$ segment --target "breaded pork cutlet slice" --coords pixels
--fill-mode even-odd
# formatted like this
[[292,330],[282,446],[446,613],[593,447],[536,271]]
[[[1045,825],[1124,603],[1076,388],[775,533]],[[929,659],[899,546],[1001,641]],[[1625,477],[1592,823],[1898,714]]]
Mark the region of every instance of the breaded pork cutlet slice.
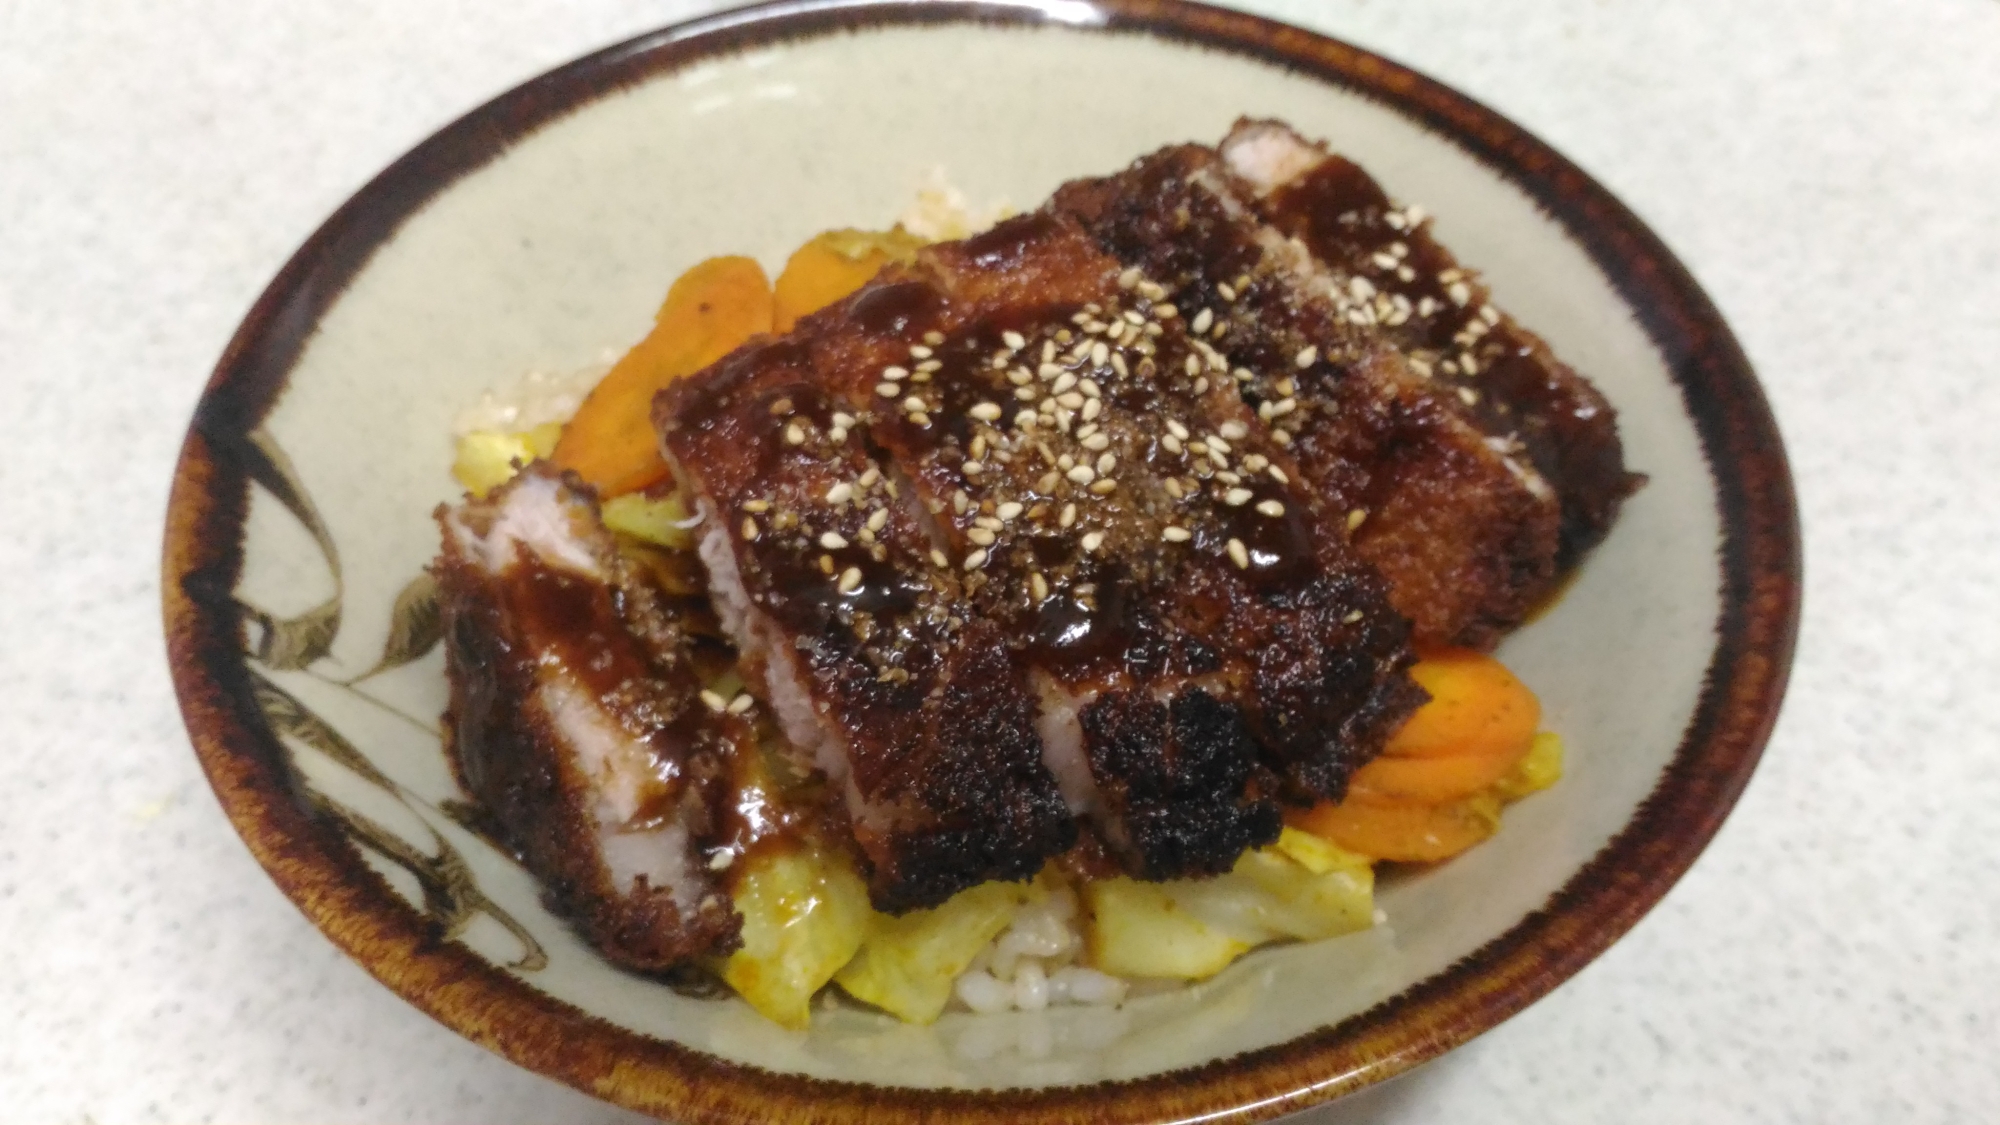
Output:
[[[890,912],[935,905],[961,889],[989,880],[1024,880],[1075,842],[1075,826],[1042,762],[1030,686],[995,624],[969,615],[957,568],[937,565],[927,517],[899,471],[869,448],[860,414],[806,331],[754,343],[663,393],[654,408],[666,458],[704,519],[699,547],[719,620],[741,653],[747,676],[762,680],[775,716],[808,770],[819,770],[843,793],[855,840],[870,867],[871,898]],[[855,319],[855,332],[898,340],[901,324]]]
[[1323,504],[1339,511],[1357,553],[1383,575],[1396,609],[1410,619],[1420,643],[1488,646],[1523,617],[1553,578],[1558,510],[1552,492],[1528,463],[1512,457],[1461,414],[1448,388],[1434,385],[1377,333],[1345,316],[1348,294],[1300,245],[1258,217],[1245,190],[1211,148],[1186,144],[1160,151],[1110,177],[1072,182],[1058,191],[1048,207],[1078,220],[1110,254],[1145,273],[1154,298],[1176,302],[1213,363],[1254,407],[1270,438],[1293,456],[1308,488]]
[[1220,155],[1263,219],[1302,244],[1350,302],[1346,315],[1375,329],[1407,357],[1412,367],[1448,390],[1464,415],[1496,442],[1526,458],[1554,490],[1561,512],[1556,569],[1565,572],[1606,535],[1623,501],[1644,479],[1626,470],[1613,408],[1593,385],[1555,357],[1545,342],[1493,305],[1487,287],[1432,236],[1431,224],[1419,207],[1398,208],[1365,170],[1275,121],[1241,121],[1221,144]]
[[719,869],[751,842],[730,812],[739,765],[755,752],[745,720],[703,705],[688,642],[644,567],[622,555],[587,489],[538,462],[486,498],[438,510],[444,548],[433,569],[440,586],[450,694],[446,744],[461,784],[490,814],[508,844],[591,941],[615,961],[644,970],[662,970],[735,947],[741,924]]
[[[1070,810],[1085,815],[1128,872],[1156,879],[1227,871],[1244,849],[1271,841],[1280,827],[1275,796],[1334,796],[1421,696],[1406,678],[1407,634],[1372,572],[1348,551],[1337,516],[1329,520],[1252,432],[1256,422],[1224,380],[1208,378],[1172,310],[1120,287],[1122,269],[1072,223],[1033,214],[965,242],[938,246],[793,331],[786,355],[804,354],[847,421],[846,443],[878,450],[890,479],[905,482],[933,541],[930,567],[957,588],[952,613],[1005,639],[1037,690],[1042,757]],[[853,475],[826,483],[829,492],[853,496],[863,482]]]

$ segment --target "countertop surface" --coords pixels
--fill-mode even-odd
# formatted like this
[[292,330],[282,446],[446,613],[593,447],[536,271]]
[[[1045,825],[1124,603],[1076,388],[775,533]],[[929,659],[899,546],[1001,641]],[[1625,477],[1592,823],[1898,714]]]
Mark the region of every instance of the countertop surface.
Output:
[[[1577,161],[1650,222],[1715,297],[1763,377],[1790,445],[1807,537],[1806,619],[1785,714],[1749,792],[1696,867],[1630,935],[1546,1000],[1444,1059],[1322,1115],[1333,1122],[1945,1122],[2000,1118],[2000,700],[2000,441],[2000,4],[1990,0],[1683,0],[1270,0],[1249,6],[1382,50],[1496,107]],[[663,0],[361,0],[250,7],[214,0],[0,0],[0,499],[0,721],[8,782],[0,822],[0,1119],[30,1121],[612,1122],[630,1116],[512,1066],[426,1019],[341,956],[274,888],[225,822],[192,757],[170,689],[159,625],[158,548],[170,469],[199,389],[234,325],[293,248],[358,185],[436,127],[502,89],[587,50],[709,8]]]

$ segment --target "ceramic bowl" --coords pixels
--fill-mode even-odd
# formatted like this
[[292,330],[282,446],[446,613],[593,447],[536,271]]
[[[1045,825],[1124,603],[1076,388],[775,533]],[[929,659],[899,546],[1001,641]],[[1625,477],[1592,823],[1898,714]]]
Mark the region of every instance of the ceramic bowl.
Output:
[[[1563,158],[1494,113],[1417,74],[1347,45],[1253,17],[1167,0],[1046,0],[870,4],[827,0],[748,9],[657,32],[560,68],[470,113],[391,166],[336,213],[285,266],[230,343],[199,406],[174,480],[165,552],[165,615],[174,674],[192,741],[226,811],[274,880],[331,939],[415,1006],[515,1062],[626,1106],[689,1121],[1150,1121],[1271,1118],[1398,1073],[1487,1029],[1557,985],[1629,928],[1692,862],[1746,783],[1782,696],[1799,604],[1799,544],[1786,463],[1767,407],[1729,331],[1686,273],[1631,213]],[[1568,777],[1511,809],[1497,838],[1454,861],[1384,886],[1385,925],[1345,939],[1259,951],[1203,985],[1110,1008],[948,1017],[925,1029],[852,1008],[820,1013],[808,1033],[781,1031],[733,998],[696,998],[611,968],[545,909],[524,870],[469,830],[436,733],[445,691],[425,565],[437,546],[430,510],[452,496],[449,431],[459,410],[530,371],[571,371],[639,338],[669,280],[700,257],[749,251],[774,268],[792,246],[825,227],[887,225],[933,168],[978,200],[1033,205],[1066,178],[1109,171],[1167,142],[1217,139],[1241,114],[1279,116],[1362,162],[1401,199],[1426,204],[1444,241],[1488,276],[1499,301],[1598,383],[1618,409],[1630,463],[1652,478],[1554,610],[1509,640],[1502,655],[1535,688],[1570,749]]]

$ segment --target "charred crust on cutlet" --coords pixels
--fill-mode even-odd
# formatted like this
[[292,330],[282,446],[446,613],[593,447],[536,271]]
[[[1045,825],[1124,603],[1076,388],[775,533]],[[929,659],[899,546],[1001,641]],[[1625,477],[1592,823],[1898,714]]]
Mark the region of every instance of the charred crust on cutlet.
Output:
[[1089,741],[1092,771],[1108,798],[1120,806],[1124,839],[1119,849],[1128,871],[1140,878],[1154,880],[1219,874],[1230,870],[1243,851],[1274,842],[1281,828],[1280,812],[1271,801],[1244,795],[1256,762],[1257,748],[1238,710],[1198,688],[1181,691],[1169,704],[1132,690],[1106,693],[1084,709],[1080,717]]
[[[501,840],[542,883],[545,901],[615,962],[640,971],[659,972],[738,947],[741,923],[726,897],[710,888],[691,903],[678,903],[667,888],[616,887],[602,858],[598,826],[589,814],[592,788],[539,698],[538,662],[547,655],[537,637],[579,633],[615,638],[618,654],[588,686],[600,704],[654,731],[652,746],[672,758],[675,776],[644,812],[654,821],[677,820],[697,839],[714,833],[727,792],[728,761],[741,750],[745,733],[733,719],[708,715],[693,700],[695,689],[681,634],[641,569],[629,566],[599,522],[591,493],[573,476],[534,466],[484,500],[469,500],[461,513],[467,525],[483,535],[509,493],[535,479],[556,480],[584,545],[604,572],[602,580],[551,573],[524,553],[496,573],[464,557],[447,526],[444,551],[431,569],[438,582],[450,700],[443,722],[448,760],[461,787],[477,801]],[[548,589],[566,601],[560,620],[534,621],[551,613]]]

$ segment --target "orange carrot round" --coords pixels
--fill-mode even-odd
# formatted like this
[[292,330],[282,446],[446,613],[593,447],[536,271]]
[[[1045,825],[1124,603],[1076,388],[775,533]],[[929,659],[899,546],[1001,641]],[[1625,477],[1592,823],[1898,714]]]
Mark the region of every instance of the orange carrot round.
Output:
[[565,428],[552,456],[557,465],[577,472],[606,498],[642,489],[663,480],[669,472],[660,455],[650,415],[652,398],[669,383],[707,367],[753,336],[772,331],[774,310],[771,286],[758,262],[744,256],[711,257],[688,270],[672,284],[649,335],[618,361],[593,390]]
[[1424,654],[1410,674],[1432,697],[1390,738],[1383,755],[1403,758],[1470,757],[1518,759],[1529,747],[1540,721],[1540,703],[1534,694],[1498,661],[1487,655],[1462,649],[1439,649]]
[[922,241],[899,230],[879,233],[850,230],[825,231],[804,244],[792,255],[775,283],[775,330],[781,333],[790,330],[799,318],[821,309],[860,289],[891,261],[908,261]]
[[1523,743],[1516,752],[1487,755],[1458,755],[1427,757],[1379,757],[1360,768],[1350,782],[1351,792],[1385,799],[1434,804],[1446,803],[1475,795],[1502,780],[1525,757],[1530,743]]
[[1345,849],[1374,859],[1407,862],[1435,862],[1447,859],[1490,837],[1499,825],[1498,800],[1486,794],[1443,804],[1428,804],[1372,798],[1357,792],[1341,803],[1324,802],[1311,808],[1289,812],[1285,818],[1291,826],[1317,835]]

